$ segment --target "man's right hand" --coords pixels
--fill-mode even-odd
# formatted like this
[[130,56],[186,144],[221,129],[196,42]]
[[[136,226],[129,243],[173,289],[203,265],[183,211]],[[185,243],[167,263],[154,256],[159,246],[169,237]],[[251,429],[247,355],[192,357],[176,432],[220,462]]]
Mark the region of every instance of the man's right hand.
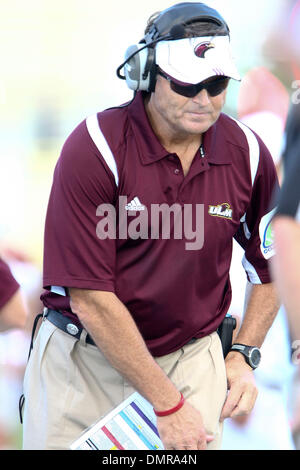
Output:
[[[114,368],[142,395],[159,411],[169,409],[179,403],[180,395],[179,391],[151,355],[130,313],[114,293],[102,291],[88,290],[70,288],[71,304],[72,311],[77,314],[82,324],[92,337],[99,348]],[[165,449],[186,450],[196,450],[206,449],[207,443],[213,440],[213,436],[208,436],[205,431],[201,415],[193,406],[186,402],[179,410],[169,416],[157,417],[157,427]]]
[[165,450],[206,450],[207,444],[213,440],[214,436],[207,434],[204,428],[201,415],[198,410],[197,410],[187,402],[185,402],[181,409],[170,415],[162,417],[157,417],[157,427],[159,434],[164,446]]

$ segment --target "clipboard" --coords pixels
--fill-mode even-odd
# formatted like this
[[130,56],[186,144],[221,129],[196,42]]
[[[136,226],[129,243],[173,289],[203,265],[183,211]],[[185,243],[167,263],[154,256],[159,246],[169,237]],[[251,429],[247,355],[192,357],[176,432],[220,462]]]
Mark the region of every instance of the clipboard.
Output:
[[137,450],[165,450],[156,427],[156,416],[150,403],[141,396],[138,392],[135,392],[105,416],[84,431],[70,446],[71,450]]

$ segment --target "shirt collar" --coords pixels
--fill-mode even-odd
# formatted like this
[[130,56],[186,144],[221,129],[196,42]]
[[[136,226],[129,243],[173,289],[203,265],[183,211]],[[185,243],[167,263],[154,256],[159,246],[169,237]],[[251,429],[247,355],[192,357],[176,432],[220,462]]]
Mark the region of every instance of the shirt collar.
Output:
[[[141,161],[145,164],[151,164],[171,154],[162,145],[158,139],[152,128],[147,115],[144,104],[144,97],[142,92],[137,92],[128,109],[130,120],[135,138],[138,145]],[[223,128],[220,124],[222,117],[222,113],[218,120],[203,135],[203,146],[208,163],[215,164],[231,164],[231,159],[230,153],[226,144],[226,137]]]
[[161,145],[158,139],[152,128],[147,115],[144,104],[144,97],[142,92],[137,92],[133,100],[130,104],[128,108],[129,115],[133,131],[138,147],[142,163],[147,164],[153,163],[171,154]]

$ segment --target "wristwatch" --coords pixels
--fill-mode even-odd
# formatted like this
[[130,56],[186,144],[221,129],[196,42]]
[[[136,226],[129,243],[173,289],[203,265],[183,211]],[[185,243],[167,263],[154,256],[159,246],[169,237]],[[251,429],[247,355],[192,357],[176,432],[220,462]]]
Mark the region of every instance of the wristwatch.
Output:
[[231,346],[230,351],[235,351],[239,352],[244,355],[246,361],[253,369],[257,368],[261,360],[261,353],[258,347],[253,346],[249,346],[242,344],[236,343]]

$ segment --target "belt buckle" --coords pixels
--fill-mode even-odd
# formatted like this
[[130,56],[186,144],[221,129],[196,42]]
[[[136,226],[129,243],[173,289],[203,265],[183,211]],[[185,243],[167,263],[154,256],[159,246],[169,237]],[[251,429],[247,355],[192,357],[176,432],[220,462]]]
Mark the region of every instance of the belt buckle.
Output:
[[75,336],[79,333],[79,329],[75,324],[70,322],[71,323],[66,324],[66,330],[70,335]]

